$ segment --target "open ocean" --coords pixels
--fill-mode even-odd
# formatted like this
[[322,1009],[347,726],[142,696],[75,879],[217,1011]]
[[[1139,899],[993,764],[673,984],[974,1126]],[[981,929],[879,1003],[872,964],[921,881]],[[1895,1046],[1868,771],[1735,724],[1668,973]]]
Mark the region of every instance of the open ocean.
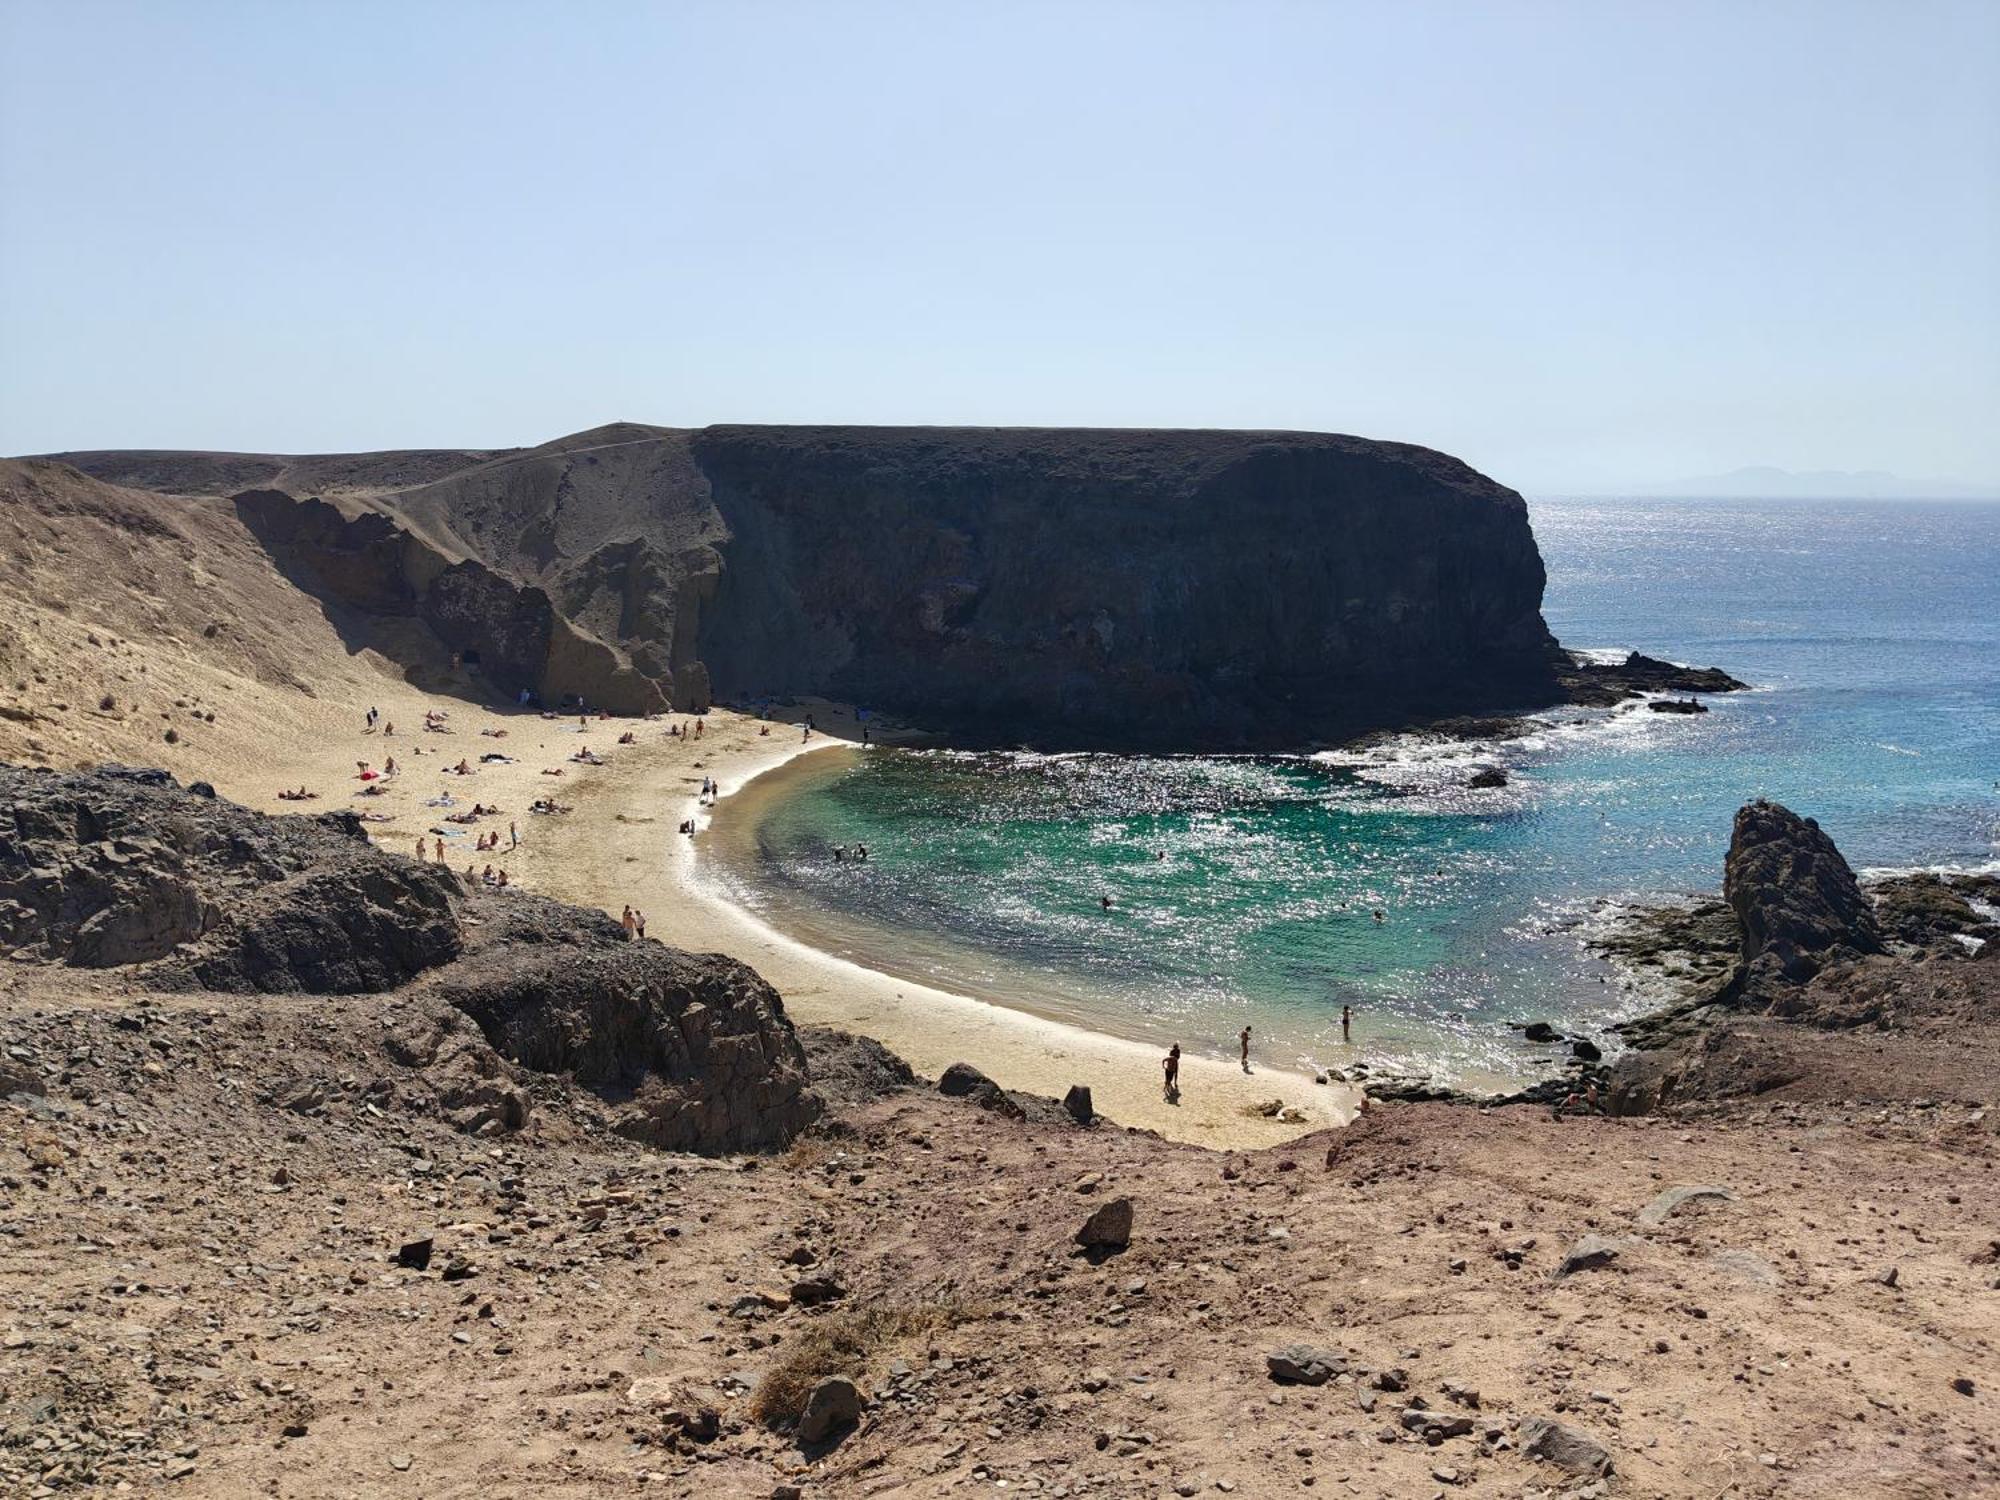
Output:
[[[1481,1088],[1533,1079],[1550,1052],[1520,1042],[1506,1023],[1536,1019],[1593,1032],[1653,1002],[1583,950],[1583,933],[1631,901],[1716,889],[1735,808],[1762,794],[1820,820],[1857,868],[1993,868],[2000,859],[2000,503],[1533,501],[1530,514],[1550,575],[1544,615],[1566,647],[1621,652],[1628,648],[1733,672],[1756,691],[1711,699],[1707,716],[1561,710],[1538,716],[1540,732],[1505,745],[1396,743],[1369,754],[1308,759],[828,753],[799,761],[723,817],[717,866],[735,895],[781,930],[874,967],[1106,1030],[1224,1055],[1247,1022],[1271,1064],[1337,1066],[1358,1059]],[[1464,785],[1478,766],[1505,766],[1511,785],[1487,792]],[[867,844],[867,863],[833,861],[832,845]],[[1357,1009],[1353,1046],[1340,1043],[1341,1005]]]

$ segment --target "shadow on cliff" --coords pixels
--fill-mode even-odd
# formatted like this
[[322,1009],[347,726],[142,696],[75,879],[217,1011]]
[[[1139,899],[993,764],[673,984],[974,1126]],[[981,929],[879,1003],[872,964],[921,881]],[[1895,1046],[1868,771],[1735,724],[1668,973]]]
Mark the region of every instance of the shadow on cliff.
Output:
[[268,489],[242,492],[232,501],[239,517],[289,582],[316,601],[350,652],[373,649],[404,667],[406,679],[428,690],[505,703],[526,691],[553,705],[572,694],[615,713],[647,714],[669,706],[664,688],[561,615],[544,589],[514,581],[474,558],[454,558],[386,513],[365,509],[351,514],[325,501]]
[[277,499],[292,507],[301,503],[280,491],[251,491],[234,496],[232,504],[239,519],[257,540],[274,567],[298,591],[314,601],[350,656],[370,650],[398,664],[406,681],[421,689],[481,701],[498,696],[465,674],[451,672],[449,648],[416,616],[413,598],[397,610],[392,598],[390,610],[356,604],[342,594],[352,580],[334,581],[321,572],[310,553],[296,545],[298,526],[287,518]]

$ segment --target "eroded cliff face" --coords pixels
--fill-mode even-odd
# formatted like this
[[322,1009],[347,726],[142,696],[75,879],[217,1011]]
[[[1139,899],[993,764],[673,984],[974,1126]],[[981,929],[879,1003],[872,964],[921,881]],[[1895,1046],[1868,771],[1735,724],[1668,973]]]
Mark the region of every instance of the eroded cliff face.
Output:
[[730,532],[713,598],[696,619],[700,652],[722,697],[809,690],[952,726],[962,737],[1042,744],[1281,747],[1421,714],[1520,704],[1547,694],[1553,645],[1539,613],[1544,574],[1521,498],[1444,455],[1405,446],[1311,434],[710,428],[690,443]]
[[618,649],[579,630],[551,601],[544,589],[515,581],[475,558],[454,559],[386,513],[364,508],[351,514],[317,499],[298,500],[276,490],[255,490],[236,496],[237,514],[300,587],[350,612],[349,628],[402,619],[422,623],[444,648],[474,662],[490,685],[511,696],[525,688],[552,703],[570,694],[616,712],[647,713],[669,707],[671,687],[632,665]]
[[[346,608],[419,620],[454,651],[473,652],[499,692],[577,693],[615,711],[818,694],[885,710],[962,742],[1164,749],[1289,748],[1415,718],[1554,702],[1559,655],[1539,615],[1544,575],[1522,498],[1451,458],[1426,449],[1325,434],[1176,431],[719,427],[690,432],[619,424],[533,449],[494,454],[421,454],[255,460],[239,455],[72,455],[93,474],[215,494],[247,473],[306,476],[340,498],[338,508],[268,488],[240,496],[239,507],[302,582]],[[371,488],[383,474],[423,476],[405,488]]]

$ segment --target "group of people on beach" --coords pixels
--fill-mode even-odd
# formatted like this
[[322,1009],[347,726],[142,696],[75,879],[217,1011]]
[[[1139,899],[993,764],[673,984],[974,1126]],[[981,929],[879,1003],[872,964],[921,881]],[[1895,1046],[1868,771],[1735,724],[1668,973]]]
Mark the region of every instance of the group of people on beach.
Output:
[[627,904],[624,908],[621,922],[627,941],[643,940],[646,936],[646,913]]
[[[1170,1103],[1178,1103],[1180,1092],[1178,1081],[1181,1058],[1181,1048],[1178,1042],[1172,1044],[1162,1063],[1165,1100]],[[1242,1071],[1247,1074],[1252,1072],[1250,1054],[1253,1035],[1253,1026],[1246,1024],[1239,1033],[1239,1060]],[[1353,1007],[1345,1003],[1342,1008],[1341,1023],[1343,1042],[1351,1042]],[[1591,1104],[1595,1104],[1595,1086],[1591,1090]]]
[[[480,835],[476,844],[475,852],[488,852],[496,850],[500,847],[501,836],[496,829],[488,833]],[[508,833],[508,849],[518,848],[518,833],[516,824],[510,821]]]

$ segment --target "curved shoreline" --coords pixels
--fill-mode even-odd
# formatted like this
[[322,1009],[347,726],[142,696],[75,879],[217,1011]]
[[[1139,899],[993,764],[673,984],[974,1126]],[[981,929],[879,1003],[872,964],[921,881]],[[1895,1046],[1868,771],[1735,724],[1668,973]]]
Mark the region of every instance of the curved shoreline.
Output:
[[[722,952],[750,964],[778,989],[795,1020],[854,1031],[880,1040],[926,1075],[936,1076],[954,1062],[967,1061],[1007,1088],[1059,1098],[1075,1083],[1090,1087],[1098,1114],[1119,1125],[1154,1130],[1169,1138],[1226,1149],[1266,1146],[1351,1119],[1359,1101],[1357,1090],[1264,1066],[1247,1074],[1219,1059],[1184,1056],[1180,1099],[1169,1105],[1159,1090],[1159,1048],[872,969],[793,939],[736,903],[698,873],[697,840],[673,832],[686,817],[705,828],[714,812],[697,806],[701,778],[714,778],[723,801],[760,775],[817,750],[852,744],[836,735],[817,736],[811,746],[793,738],[797,726],[773,723],[766,738],[758,721],[721,709],[709,714],[700,743],[653,735],[569,784],[577,811],[563,820],[562,859],[523,870],[537,889],[615,911],[626,898],[649,913],[649,934],[683,949]],[[1273,1097],[1304,1114],[1304,1123],[1282,1123],[1254,1112]],[[837,722],[840,710],[814,705],[821,722]]]

